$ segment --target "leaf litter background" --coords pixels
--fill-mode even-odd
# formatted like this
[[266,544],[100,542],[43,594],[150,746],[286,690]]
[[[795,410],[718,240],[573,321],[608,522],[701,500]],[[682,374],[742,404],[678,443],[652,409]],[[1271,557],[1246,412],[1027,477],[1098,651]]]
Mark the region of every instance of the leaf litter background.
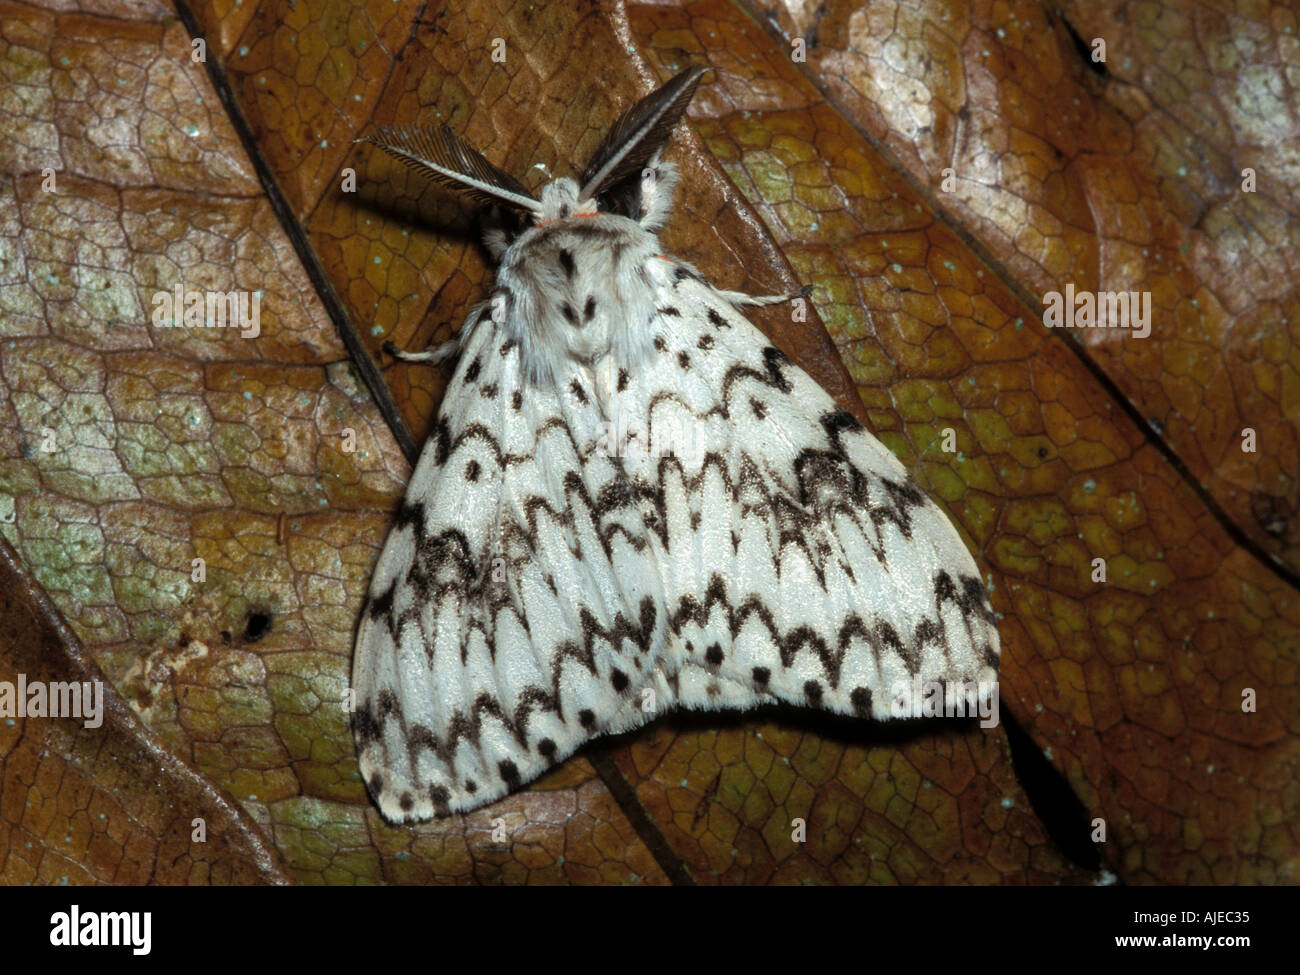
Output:
[[[1069,845],[1095,816],[1108,824],[1101,864],[1123,882],[1296,882],[1300,622],[1299,359],[1300,22],[1284,4],[925,2],[470,3],[456,12],[407,1],[168,4],[145,1],[0,5],[0,592],[0,678],[75,679],[99,669],[114,689],[103,729],[68,721],[0,719],[0,876],[7,882],[1094,883],[1100,875]],[[355,615],[409,468],[403,447],[419,443],[439,402],[443,375],[383,357],[383,341],[414,349],[448,336],[490,281],[466,206],[350,142],[375,121],[446,121],[531,186],[579,166],[621,109],[686,63],[712,65],[673,148],[686,179],[664,242],[723,286],[765,291],[811,282],[818,318],[796,325],[774,309],[759,324],[892,448],[946,506],[986,568],[1004,639],[1002,697],[1082,808],[1034,811],[1021,780],[1053,778],[1014,767],[1004,728],[883,728],[796,712],[676,717],[585,751],[522,793],[471,815],[398,830],[382,824],[359,783],[344,707]],[[1040,297],[1069,283],[1086,290],[1151,290],[1155,309],[1151,338],[1043,328]],[[151,295],[175,286],[262,290],[262,336],[150,328]],[[208,822],[208,843],[188,843],[193,818]],[[191,60],[191,35],[206,38],[208,64]],[[1104,66],[1086,58],[1092,37],[1108,44]],[[1096,557],[1109,563],[1108,585],[1089,581]],[[341,169],[351,166],[360,192],[340,192]],[[1257,193],[1241,192],[1242,168],[1257,171]],[[1240,711],[1246,687],[1258,691],[1258,713]],[[807,843],[791,841],[793,818],[807,819]],[[207,582],[191,583],[192,558],[206,560]],[[1243,428],[1257,431],[1258,453],[1241,451]],[[506,63],[489,58],[494,37],[506,39]],[[940,450],[944,428],[956,431],[958,453]]]

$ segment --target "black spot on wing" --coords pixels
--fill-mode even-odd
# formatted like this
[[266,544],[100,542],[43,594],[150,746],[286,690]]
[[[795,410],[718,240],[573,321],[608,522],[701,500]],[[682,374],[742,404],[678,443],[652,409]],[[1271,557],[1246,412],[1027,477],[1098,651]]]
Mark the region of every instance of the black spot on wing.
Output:
[[872,693],[870,689],[861,686],[854,689],[850,695],[850,701],[854,710],[858,715],[866,717],[871,715],[872,701]]
[[703,277],[693,269],[677,263],[672,274],[672,282],[674,286],[687,279],[693,280],[698,282],[705,283]]
[[397,580],[395,579],[381,594],[371,599],[367,611],[369,617],[373,620],[389,615],[393,609]]
[[435,463],[438,467],[445,463],[451,449],[451,439],[449,426],[445,417],[440,417],[437,422],[435,433]]
[[450,795],[448,790],[444,786],[436,785],[431,785],[429,791],[430,799],[434,806],[435,812],[438,816],[446,816],[450,815]]
[[421,724],[414,724],[408,730],[406,742],[409,762],[415,767],[421,751],[426,750],[437,753],[438,749],[437,739],[430,728]]
[[498,763],[498,770],[501,777],[509,789],[513,790],[518,788],[521,783],[520,775],[517,767],[513,761],[508,760],[504,760]]
[[368,744],[379,740],[382,732],[381,726],[373,714],[368,704],[364,704],[353,713],[353,724],[358,742],[362,749]]

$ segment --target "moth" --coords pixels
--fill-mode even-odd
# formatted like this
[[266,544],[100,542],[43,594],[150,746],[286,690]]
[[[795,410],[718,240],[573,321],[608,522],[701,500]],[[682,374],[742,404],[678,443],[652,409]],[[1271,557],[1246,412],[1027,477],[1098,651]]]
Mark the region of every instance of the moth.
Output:
[[458,359],[442,404],[374,571],[356,637],[354,730],[362,776],[383,817],[396,824],[478,808],[531,781],[596,736],[636,728],[670,709],[744,709],[776,701],[884,721],[915,696],[918,680],[991,684],[1000,658],[995,618],[977,568],[956,530],[895,457],[741,314],[742,309],[791,299],[719,290],[690,265],[663,252],[656,235],[670,217],[678,170],[661,156],[703,73],[691,67],[627,110],[600,144],[579,179],[555,178],[536,196],[447,128],[389,127],[366,139],[418,172],[491,205],[484,243],[499,265],[491,295],[472,310],[455,340],[408,360]]

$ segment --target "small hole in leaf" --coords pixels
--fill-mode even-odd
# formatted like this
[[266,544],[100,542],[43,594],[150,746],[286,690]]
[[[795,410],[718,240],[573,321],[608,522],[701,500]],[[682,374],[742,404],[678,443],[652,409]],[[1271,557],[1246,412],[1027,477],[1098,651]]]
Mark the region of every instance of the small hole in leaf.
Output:
[[247,643],[256,643],[270,633],[272,626],[272,617],[270,612],[254,611],[248,614],[242,640]]

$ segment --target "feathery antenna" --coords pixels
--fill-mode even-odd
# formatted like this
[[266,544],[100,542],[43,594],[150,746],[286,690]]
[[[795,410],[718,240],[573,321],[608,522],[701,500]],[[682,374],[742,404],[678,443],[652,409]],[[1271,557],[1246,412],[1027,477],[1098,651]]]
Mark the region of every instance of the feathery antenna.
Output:
[[411,169],[435,181],[452,187],[481,202],[499,204],[518,210],[539,212],[540,204],[519,181],[491,163],[474,147],[454,134],[446,124],[436,127],[410,125],[379,127],[374,135],[369,135],[357,140],[371,143],[389,154]]
[[700,78],[707,68],[691,67],[684,70],[624,112],[598,147],[583,174],[579,200],[591,199],[619,181],[633,174],[638,174],[650,159],[666,142],[692,97]]

